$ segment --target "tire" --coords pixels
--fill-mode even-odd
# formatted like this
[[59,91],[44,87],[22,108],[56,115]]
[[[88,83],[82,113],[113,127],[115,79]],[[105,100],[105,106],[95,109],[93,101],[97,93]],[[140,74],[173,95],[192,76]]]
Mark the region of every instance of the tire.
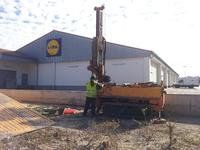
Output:
[[187,87],[189,87],[191,89],[195,87],[192,85]]
[[174,85],[175,88],[180,88],[180,86],[178,85]]

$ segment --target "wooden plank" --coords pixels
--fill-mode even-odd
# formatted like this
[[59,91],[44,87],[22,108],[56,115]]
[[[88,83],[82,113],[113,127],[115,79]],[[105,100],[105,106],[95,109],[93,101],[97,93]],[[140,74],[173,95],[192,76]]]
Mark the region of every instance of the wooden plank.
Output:
[[1,93],[0,94],[0,139],[4,138],[4,137],[16,135],[35,130],[49,126],[53,124],[54,122],[47,118],[41,115],[34,111],[27,108],[22,104],[7,96]]

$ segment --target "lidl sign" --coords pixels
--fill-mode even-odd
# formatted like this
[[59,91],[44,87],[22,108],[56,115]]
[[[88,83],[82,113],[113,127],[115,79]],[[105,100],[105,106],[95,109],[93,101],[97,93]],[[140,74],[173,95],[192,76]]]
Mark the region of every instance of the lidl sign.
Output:
[[57,56],[61,56],[61,38],[57,39],[51,39],[47,40],[47,48],[46,53],[47,57]]

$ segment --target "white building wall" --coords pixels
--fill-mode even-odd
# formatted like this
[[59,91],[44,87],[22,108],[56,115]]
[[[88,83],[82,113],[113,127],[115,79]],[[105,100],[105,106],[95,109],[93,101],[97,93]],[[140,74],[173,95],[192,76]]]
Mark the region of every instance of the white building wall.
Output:
[[174,82],[175,84],[177,80],[175,79],[177,79],[175,74],[174,73],[170,71],[169,73],[170,79],[169,84],[170,86],[174,84]]
[[168,72],[167,68],[165,68],[164,73],[164,85],[167,86],[168,86],[168,82],[169,78],[168,76]]
[[46,64],[39,64],[38,67],[38,85],[45,85],[50,86],[54,85],[54,81],[55,77],[54,79],[55,70],[54,63],[50,63]]
[[150,63],[151,61],[149,57],[145,57],[144,59],[143,57],[144,65],[143,64],[144,69],[143,74],[144,82],[149,82],[150,80],[150,66],[151,68]]
[[[142,57],[140,58],[115,59],[110,60],[106,60],[106,75],[111,76],[111,81],[120,84],[125,83],[148,82],[154,82],[160,84],[161,80],[163,80],[165,85],[171,85],[178,76],[174,73],[166,66],[158,61],[157,63],[153,58],[146,57]],[[89,64],[88,60],[82,62],[68,62],[56,63],[42,64],[38,64],[38,85],[43,86],[84,86],[89,79],[91,74],[92,73],[86,69]]]
[[38,85],[43,86],[84,86],[85,84],[89,79],[91,74],[87,69],[89,62],[74,62],[70,63],[68,62],[64,62],[62,63],[58,63],[40,64],[38,66]]
[[56,64],[56,85],[60,86],[64,85],[75,86],[84,86],[85,84],[89,79],[91,75],[91,74],[87,69],[88,64],[89,66],[89,62],[75,62],[71,63],[62,63]]
[[161,80],[164,81],[164,68],[162,66],[161,71]]
[[37,64],[29,64],[27,65],[28,69],[28,81],[29,85],[37,85]]
[[[71,63],[67,62],[59,63],[43,64],[39,64],[38,67],[38,81],[39,85],[54,86],[84,86],[87,81],[89,80],[91,73],[91,72],[87,70],[87,66],[89,65],[89,62],[85,61],[86,62],[73,62]],[[148,82],[149,78],[149,59],[147,58],[132,58],[130,59],[120,59],[106,60],[106,75],[112,76],[111,77],[112,81],[120,84],[123,83]]]
[[176,81],[178,77],[178,75],[171,69],[163,63],[156,58],[155,57],[151,57],[151,61],[150,74],[150,81],[153,82],[157,82],[155,83],[160,84],[162,80],[163,81],[165,86],[169,86],[173,85]]
[[149,79],[149,59],[147,58],[130,58],[128,59],[119,59],[107,60],[106,63],[106,74],[110,76],[112,81],[120,84],[123,83],[130,83],[143,82],[147,82]]
[[152,61],[151,60],[150,69],[150,82],[153,82],[157,83],[157,64]]

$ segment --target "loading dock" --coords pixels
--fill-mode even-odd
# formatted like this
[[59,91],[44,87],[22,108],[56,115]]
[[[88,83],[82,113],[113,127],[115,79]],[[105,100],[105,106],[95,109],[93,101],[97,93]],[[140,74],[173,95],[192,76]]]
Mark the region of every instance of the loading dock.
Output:
[[0,70],[0,88],[6,88],[4,89],[12,88],[16,88],[16,71],[6,70]]

